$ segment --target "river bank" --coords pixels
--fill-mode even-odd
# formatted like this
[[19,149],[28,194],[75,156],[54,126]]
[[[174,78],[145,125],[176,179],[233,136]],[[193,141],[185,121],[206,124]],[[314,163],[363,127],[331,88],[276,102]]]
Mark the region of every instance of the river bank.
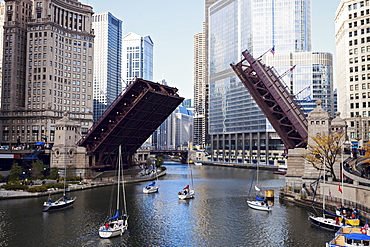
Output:
[[[36,192],[16,191],[0,189],[0,200],[9,199],[15,199],[26,198],[46,196],[63,193],[63,189],[52,188],[45,192]],[[116,183],[113,179],[96,179],[90,181],[86,180],[78,184],[69,184],[68,189],[69,192],[73,191],[90,189],[98,187],[110,186]],[[137,176],[125,176],[124,181],[126,183],[137,183],[141,182],[150,181],[156,178],[156,176],[152,174],[153,175]],[[166,175],[166,169],[160,173],[157,174],[158,178]],[[38,186],[37,184],[33,186]]]

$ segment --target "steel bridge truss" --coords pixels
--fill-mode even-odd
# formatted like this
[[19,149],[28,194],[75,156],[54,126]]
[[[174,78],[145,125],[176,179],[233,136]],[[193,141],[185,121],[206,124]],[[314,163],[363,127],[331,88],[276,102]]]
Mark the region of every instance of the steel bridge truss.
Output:
[[248,50],[241,53],[245,57],[239,63],[230,65],[233,69],[241,81],[248,90],[250,94],[263,112],[282,140],[286,148],[290,149],[299,147],[303,148],[307,146],[307,120],[300,106],[294,99],[287,88],[274,71],[273,67],[266,66],[259,60],[254,59]]
[[92,168],[101,168],[109,166],[115,166],[118,153],[118,148],[121,144],[124,164],[131,165],[133,155],[136,151],[167,118],[184,99],[177,94],[177,89],[149,81],[138,78],[127,87],[127,88],[110,106],[90,129],[86,135],[77,143],[77,145],[86,147],[87,153],[95,156],[95,163]]

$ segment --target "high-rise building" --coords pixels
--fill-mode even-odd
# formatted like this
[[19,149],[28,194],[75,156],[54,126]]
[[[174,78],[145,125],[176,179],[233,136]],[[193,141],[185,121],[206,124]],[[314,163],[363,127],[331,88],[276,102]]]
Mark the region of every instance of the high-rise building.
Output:
[[94,14],[93,17],[92,26],[95,35],[94,44],[94,82],[93,101],[94,99],[94,120],[98,119],[106,109],[116,98],[122,91],[123,88],[121,75],[122,71],[122,21],[115,17],[109,12],[103,12],[105,13]]
[[203,32],[194,35],[194,120],[193,145],[203,149],[206,147],[207,124],[206,117],[206,110],[208,106],[207,101],[208,103],[208,86],[206,83],[206,79],[207,75],[206,70],[206,60],[205,37],[205,24],[203,24]]
[[211,155],[214,161],[245,163],[254,163],[258,162],[271,164],[286,163],[283,154],[284,146],[268,121],[251,96],[230,67],[230,63],[238,63],[241,59],[241,52],[247,49],[257,58],[262,59],[264,63],[275,68],[283,78],[290,91],[308,112],[314,108],[314,101],[320,99],[326,108],[333,111],[333,101],[332,59],[331,54],[311,52],[311,0],[264,0],[260,1],[242,0],[218,0],[209,6],[208,35],[208,45],[209,119],[209,133],[211,137],[212,149]]
[[185,108],[186,107],[179,105],[156,131],[153,135],[153,145],[155,149],[160,150],[183,150],[189,148],[191,144],[193,136],[193,110]]
[[370,17],[370,5],[369,0],[358,1],[352,0],[342,0],[337,9],[335,19],[336,55],[337,67],[337,84],[338,110],[341,114],[342,118],[347,121],[350,140],[352,141],[353,147],[364,147],[364,144],[369,141],[370,126]]
[[152,81],[153,79],[153,47],[154,43],[149,35],[143,37],[137,34],[131,32],[123,36],[123,73],[125,81],[128,84],[135,80],[133,79],[136,77]]
[[9,145],[16,144],[18,138],[21,143],[33,143],[40,140],[51,142],[55,142],[55,121],[65,116],[70,118],[81,132],[86,132],[92,123],[92,103],[93,81],[92,77],[94,36],[92,30],[92,8],[77,1],[23,0],[9,0],[2,3],[2,7],[6,11],[0,11],[5,15],[3,45],[3,61],[2,68],[3,72],[0,123],[1,128],[0,135],[1,143]]

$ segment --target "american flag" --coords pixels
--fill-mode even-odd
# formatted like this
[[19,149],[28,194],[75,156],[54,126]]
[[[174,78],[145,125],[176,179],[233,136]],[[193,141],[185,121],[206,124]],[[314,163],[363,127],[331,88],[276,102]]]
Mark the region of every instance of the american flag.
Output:
[[273,46],[270,50],[270,51],[274,56],[275,52],[275,46]]

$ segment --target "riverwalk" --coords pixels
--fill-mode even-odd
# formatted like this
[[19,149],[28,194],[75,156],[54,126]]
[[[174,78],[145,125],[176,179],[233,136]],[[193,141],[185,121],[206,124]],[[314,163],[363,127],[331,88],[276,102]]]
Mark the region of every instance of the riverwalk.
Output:
[[[59,194],[63,193],[63,189],[51,188],[44,192],[28,192],[20,190],[17,191],[0,189],[0,200],[5,199],[14,199],[25,198],[36,197],[47,196],[53,194]],[[89,189],[105,186],[110,186],[117,183],[114,179],[97,179],[90,181],[86,180],[86,181],[76,184],[68,184],[67,192]],[[136,183],[140,182],[151,181],[159,177],[166,175],[166,170],[164,170],[156,175],[153,173],[149,175],[139,175],[135,176],[127,175],[124,176],[124,183]],[[33,185],[36,186],[41,186],[39,185]]]

